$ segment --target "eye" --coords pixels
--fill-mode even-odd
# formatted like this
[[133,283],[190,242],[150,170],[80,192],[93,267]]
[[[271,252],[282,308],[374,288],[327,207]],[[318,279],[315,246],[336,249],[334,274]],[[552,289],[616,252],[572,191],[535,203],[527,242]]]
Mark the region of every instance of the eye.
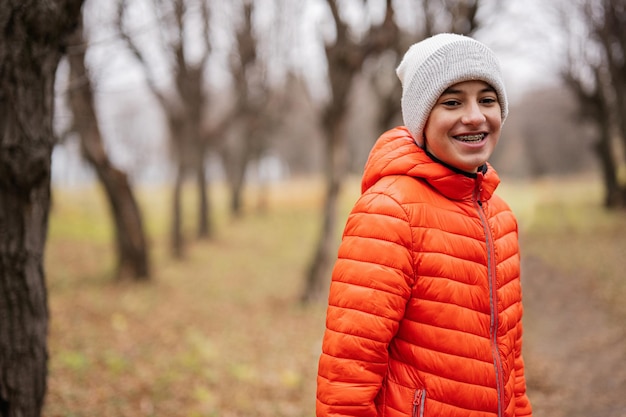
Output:
[[448,107],[452,107],[460,105],[460,103],[458,100],[452,99],[447,99],[443,101],[442,100],[441,104]]
[[490,105],[488,104],[493,104],[498,103],[498,100],[496,98],[489,96],[488,97],[484,97],[480,99],[480,103]]

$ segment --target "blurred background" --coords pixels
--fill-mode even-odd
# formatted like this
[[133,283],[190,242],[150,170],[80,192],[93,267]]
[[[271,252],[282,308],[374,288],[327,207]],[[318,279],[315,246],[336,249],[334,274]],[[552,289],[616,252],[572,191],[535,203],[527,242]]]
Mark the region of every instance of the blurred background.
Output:
[[45,263],[50,315],[48,384],[43,416],[314,416],[315,378],[324,324],[326,290],[345,218],[359,193],[361,171],[374,141],[386,129],[400,124],[400,85],[394,70],[409,45],[435,33],[452,32],[472,36],[490,46],[501,59],[511,108],[498,148],[490,161],[503,179],[499,190],[519,217],[522,246],[528,385],[536,416],[626,416],[625,323],[626,276],[626,5],[623,0],[569,0],[509,2],[494,0],[155,0],[84,1],[78,28],[72,32],[55,75],[51,182],[52,197]]
[[[612,51],[623,29],[614,21],[615,33],[608,33],[602,2],[546,3],[532,0],[522,5],[496,1],[339,1],[330,3],[319,0],[297,2],[274,0],[221,2],[187,1],[133,1],[84,4],[84,39],[69,49],[70,56],[83,54],[84,69],[71,69],[72,58],[61,63],[58,71],[55,125],[62,141],[55,147],[53,181],[62,186],[94,180],[93,170],[80,154],[80,134],[73,120],[76,110],[67,97],[88,82],[94,98],[95,114],[108,158],[136,184],[172,182],[179,175],[180,165],[202,165],[207,180],[224,180],[233,183],[318,174],[325,169],[329,126],[341,127],[346,173],[359,174],[371,146],[382,130],[399,123],[399,85],[394,70],[409,45],[434,33],[449,31],[470,35],[490,45],[500,56],[513,109],[500,148],[493,161],[501,174],[532,178],[548,175],[598,171],[600,164],[594,149],[599,134],[593,124],[592,97],[596,88],[607,88],[607,104],[619,99],[609,88],[622,69],[621,51]],[[619,108],[608,104],[606,117],[619,120]],[[184,148],[198,149],[185,155]],[[622,160],[622,150],[613,153]]]

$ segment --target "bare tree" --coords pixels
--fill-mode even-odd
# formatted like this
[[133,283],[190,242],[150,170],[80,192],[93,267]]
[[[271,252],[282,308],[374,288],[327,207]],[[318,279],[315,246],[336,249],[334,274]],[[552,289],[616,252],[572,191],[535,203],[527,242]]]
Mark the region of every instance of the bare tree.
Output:
[[328,43],[325,48],[328,65],[328,73],[331,97],[322,112],[321,124],[325,135],[325,185],[326,189],[322,227],[313,258],[307,273],[305,287],[301,297],[302,302],[306,303],[320,296],[325,282],[324,277],[329,269],[332,258],[331,253],[333,249],[334,234],[337,224],[337,205],[347,166],[345,154],[347,133],[346,127],[348,104],[353,81],[360,72],[366,59],[376,55],[395,44],[398,31],[394,18],[393,1],[387,0],[385,17],[382,23],[372,26],[360,39],[356,39],[341,15],[336,0],[326,0],[334,19],[335,39],[333,43]]
[[266,110],[269,98],[269,90],[265,78],[264,69],[259,61],[257,51],[257,40],[253,31],[252,17],[253,13],[253,2],[246,2],[243,6],[243,21],[236,32],[237,48],[237,53],[231,56],[231,73],[234,79],[234,86],[236,99],[235,108],[233,112],[233,123],[241,127],[221,149],[221,153],[229,182],[231,193],[230,209],[233,216],[237,217],[242,216],[243,192],[246,170],[251,160],[259,157],[264,148],[264,136],[266,128],[267,114]]
[[115,228],[117,260],[116,279],[145,280],[149,278],[148,250],[140,211],[126,174],[114,166],[104,149],[94,102],[92,83],[85,65],[85,52],[87,47],[83,37],[82,18],[80,23],[68,39],[70,46],[68,56],[70,71],[69,103],[73,116],[73,125],[71,129],[79,135],[82,154],[94,169],[104,189],[113,217]]
[[47,348],[48,312],[44,265],[44,255],[50,203],[50,182],[51,154],[55,141],[52,127],[55,72],[64,50],[65,38],[77,25],[83,0],[52,0],[44,2],[31,0],[6,0],[0,8],[0,26],[3,34],[0,38],[0,415],[7,417],[38,417],[43,407],[47,381]]
[[[379,103],[378,126],[382,129],[389,128],[400,112],[401,85],[395,80],[391,84],[383,73],[394,74],[394,69],[402,55],[412,43],[439,32],[453,32],[470,35],[480,26],[477,18],[478,10],[485,1],[475,0],[471,1],[449,0],[439,2],[421,1],[416,4],[415,16],[419,20],[409,30],[401,28],[395,23],[393,1],[386,1],[386,16],[380,25],[374,26],[359,40],[353,40],[349,27],[341,18],[335,0],[327,1],[333,15],[337,36],[334,44],[326,45],[326,51],[332,98],[323,110],[322,123],[326,140],[326,196],[324,208],[324,219],[318,244],[306,278],[306,284],[301,298],[303,302],[307,302],[319,296],[322,292],[324,277],[330,266],[333,236],[336,225],[336,211],[337,201],[344,175],[345,162],[345,122],[349,96],[355,76],[363,71],[365,61],[369,58],[377,57],[384,60],[389,67],[384,71],[369,72],[373,78],[372,84]],[[382,52],[393,52],[390,55]],[[415,27],[422,29],[416,31]]]
[[[286,22],[294,6],[287,4],[290,0],[273,0],[271,20],[267,15],[268,10],[262,10],[263,18],[272,22],[271,27],[255,26],[255,18],[257,14],[256,3],[252,0],[244,0],[240,9],[242,17],[236,26],[235,45],[230,55],[230,72],[233,79],[234,104],[228,116],[230,123],[229,135],[220,142],[218,150],[222,158],[230,191],[230,210],[233,217],[240,217],[243,213],[243,193],[245,184],[254,162],[261,163],[263,157],[270,150],[272,138],[279,129],[279,125],[285,124],[285,114],[292,115],[290,105],[292,92],[286,90],[286,85],[293,80],[288,72],[285,60],[293,41],[288,34],[290,27]],[[280,81],[269,82],[269,72],[271,64],[285,77]],[[260,191],[257,207],[262,210],[267,204],[266,197],[263,193],[262,174],[259,178]]]
[[[609,208],[626,208],[626,184],[619,179],[619,165],[626,162],[626,30],[626,8],[622,0],[585,0],[578,3],[578,10],[568,3],[561,13],[563,26],[568,32],[568,53],[565,67],[562,72],[562,77],[565,83],[577,97],[582,117],[596,125],[597,139],[595,147],[602,168],[605,191],[605,206]],[[586,29],[583,33],[571,33],[571,19],[582,18]],[[622,142],[622,146],[617,146],[614,137]],[[571,10],[578,11],[578,16],[572,14]],[[620,155],[620,147],[624,153]]]
[[[206,68],[211,54],[210,29],[210,13],[208,1],[175,0],[157,0],[153,2],[155,16],[159,23],[160,44],[170,72],[174,80],[174,92],[170,94],[159,86],[153,66],[135,38],[125,25],[125,14],[127,10],[127,0],[119,0],[118,7],[117,27],[128,48],[142,67],[148,86],[166,114],[169,130],[170,142],[176,165],[176,175],[172,199],[173,209],[172,215],[171,238],[172,252],[174,256],[179,258],[183,256],[184,239],[182,232],[182,190],[185,179],[189,176],[195,177],[199,195],[198,222],[198,236],[202,238],[212,236],[211,209],[209,186],[205,172],[205,162],[208,146],[207,135],[203,130],[203,117],[208,101],[205,85]],[[188,22],[192,15],[201,17],[201,35],[198,40],[202,46],[202,51],[195,60],[190,58],[189,29]],[[189,6],[192,4],[198,9],[191,13]]]

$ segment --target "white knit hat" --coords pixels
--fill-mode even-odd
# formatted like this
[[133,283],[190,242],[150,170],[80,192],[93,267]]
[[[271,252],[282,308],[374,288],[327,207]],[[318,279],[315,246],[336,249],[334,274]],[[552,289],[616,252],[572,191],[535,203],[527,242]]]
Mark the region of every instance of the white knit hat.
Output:
[[403,88],[401,103],[403,119],[404,123],[419,146],[423,146],[423,130],[430,113],[435,104],[443,92],[452,85],[463,81],[478,80],[484,81],[494,88],[498,97],[503,123],[508,113],[508,104],[498,59],[490,49],[480,42],[469,37],[455,34],[443,33],[428,38],[411,46],[404,56],[396,71]]

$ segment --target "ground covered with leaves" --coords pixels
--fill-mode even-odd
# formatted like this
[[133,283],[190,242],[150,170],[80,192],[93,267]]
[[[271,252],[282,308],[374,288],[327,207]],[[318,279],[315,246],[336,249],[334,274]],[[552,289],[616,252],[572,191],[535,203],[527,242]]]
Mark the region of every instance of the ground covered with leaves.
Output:
[[[55,190],[46,261],[50,309],[50,375],[44,417],[200,416],[241,417],[314,417],[315,376],[324,325],[325,303],[303,306],[297,303],[320,222],[321,190],[318,183],[295,182],[270,189],[268,210],[262,214],[250,208],[244,217],[234,221],[217,209],[215,238],[209,241],[193,240],[193,209],[184,217],[189,238],[184,261],[173,260],[167,251],[168,204],[164,190],[143,190],[140,196],[152,247],[153,280],[149,283],[114,283],[112,237],[106,204],[97,190]],[[506,184],[501,190],[520,218],[524,264],[524,292],[526,307],[526,359],[530,394],[538,417],[626,416],[625,336],[624,332],[626,285],[626,213],[606,213],[600,208],[601,194],[593,182],[578,180],[529,184]],[[342,217],[354,201],[359,186],[355,181],[344,194]]]
[[525,349],[529,394],[537,417],[626,417],[626,294],[626,211],[608,212],[601,207],[602,196],[600,190],[587,182],[577,180],[537,183],[526,195],[536,195],[535,209],[521,220],[525,228],[522,233],[524,302],[525,306]]

